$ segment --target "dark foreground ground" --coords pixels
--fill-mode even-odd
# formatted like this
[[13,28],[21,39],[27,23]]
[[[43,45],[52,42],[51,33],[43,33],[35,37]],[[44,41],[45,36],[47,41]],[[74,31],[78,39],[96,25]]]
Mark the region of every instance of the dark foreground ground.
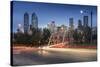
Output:
[[36,50],[37,49],[33,50],[29,50],[29,52],[27,48],[26,52],[23,48],[24,51],[16,51],[16,49],[13,53],[13,57],[12,55],[13,59],[13,65],[15,66],[30,65],[34,65],[49,64],[64,63],[80,62],[81,62],[96,61],[97,59],[97,53],[96,49],[80,49],[68,48],[64,49],[66,48],[62,49],[64,48],[42,48],[44,49],[40,49]]

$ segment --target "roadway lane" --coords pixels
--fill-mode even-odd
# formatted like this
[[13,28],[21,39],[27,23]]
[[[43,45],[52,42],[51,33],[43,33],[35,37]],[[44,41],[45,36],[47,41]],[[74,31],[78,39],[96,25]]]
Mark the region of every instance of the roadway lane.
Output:
[[91,61],[96,61],[97,59],[97,53],[96,49],[73,49],[67,48],[69,49],[55,48],[43,48],[43,49],[35,51],[22,51],[18,53],[13,54],[13,65],[19,66],[19,65],[23,66],[21,65],[34,65],[49,64],[64,63],[78,62]]

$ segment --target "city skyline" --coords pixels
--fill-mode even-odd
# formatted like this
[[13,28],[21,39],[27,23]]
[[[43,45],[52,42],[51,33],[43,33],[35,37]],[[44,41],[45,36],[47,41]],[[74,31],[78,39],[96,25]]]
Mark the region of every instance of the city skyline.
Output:
[[[78,20],[80,19],[82,22],[82,26],[83,24],[83,16],[89,16],[89,27],[90,25],[90,12],[92,11],[93,13],[93,20],[92,18],[93,22],[93,26],[97,26],[97,7],[95,6],[75,5],[71,5],[65,4],[67,5],[63,4],[55,4],[45,3],[29,2],[20,2],[14,1],[13,4],[14,4],[13,7],[13,31],[15,32],[18,27],[18,23],[19,24],[23,25],[24,24],[24,20],[23,16],[24,18],[24,14],[26,11],[29,15],[29,24],[31,24],[32,20],[31,22],[31,17],[32,13],[36,13],[36,14],[38,18],[38,27],[41,28],[46,27],[48,23],[52,23],[50,22],[55,21],[55,24],[58,26],[63,24],[69,27],[69,18],[73,18],[74,21],[73,21],[76,28],[78,25]],[[87,13],[88,11],[89,13]]]
[[52,3],[34,2],[16,1],[11,1],[11,58],[11,65],[14,66],[36,65],[49,64],[69,63],[80,62],[84,62],[97,61],[97,52],[98,46],[97,40],[98,40],[97,19],[97,6],[90,5],[82,5],[68,4]]

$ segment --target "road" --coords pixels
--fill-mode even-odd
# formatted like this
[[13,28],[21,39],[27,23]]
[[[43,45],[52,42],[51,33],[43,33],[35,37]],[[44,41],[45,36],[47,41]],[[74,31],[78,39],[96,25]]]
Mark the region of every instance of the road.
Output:
[[62,48],[44,48],[39,50],[33,51],[23,51],[17,52],[13,54],[13,65],[17,66],[21,65],[19,66],[26,65],[34,65],[49,64],[64,63],[66,63],[78,62],[91,61],[96,61],[97,59],[97,53],[96,49],[77,49],[71,48],[73,49],[69,48],[64,49]]

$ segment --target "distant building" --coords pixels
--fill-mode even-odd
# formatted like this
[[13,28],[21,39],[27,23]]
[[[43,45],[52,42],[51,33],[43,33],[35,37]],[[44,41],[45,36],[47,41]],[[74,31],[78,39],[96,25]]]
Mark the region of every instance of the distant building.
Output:
[[67,26],[63,25],[61,25],[61,31],[63,32],[67,31]]
[[29,29],[32,30],[32,25],[30,25]]
[[57,28],[56,32],[60,35],[63,36],[64,33],[67,32],[67,26],[63,25],[55,27]]
[[61,26],[57,26],[57,32],[60,32]]
[[28,33],[29,27],[29,17],[28,13],[25,13],[24,16],[24,33]]
[[73,43],[73,39],[74,29],[74,19],[73,18],[69,18],[69,31],[68,31],[69,43]]
[[28,33],[30,35],[32,35],[32,31],[33,33],[32,29],[32,25],[30,25]]
[[35,12],[34,14],[33,12],[32,17],[32,28],[38,28],[38,18]]
[[53,21],[49,24],[48,25],[48,29],[49,29],[51,33],[55,33],[56,32],[56,28],[55,21]]
[[69,21],[69,30],[72,30],[70,31],[74,30],[74,22],[73,18],[70,18]]
[[80,20],[78,20],[78,31],[82,32],[83,30],[82,21]]
[[47,27],[50,31],[51,26],[48,22]]
[[85,27],[88,27],[88,21],[89,23],[88,16],[84,16],[83,19],[83,24],[84,22],[83,26]]

